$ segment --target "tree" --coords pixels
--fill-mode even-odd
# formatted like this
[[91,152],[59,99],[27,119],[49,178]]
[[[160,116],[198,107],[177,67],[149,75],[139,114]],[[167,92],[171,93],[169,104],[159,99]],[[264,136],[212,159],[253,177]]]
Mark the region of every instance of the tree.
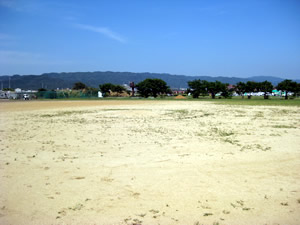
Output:
[[234,90],[235,90],[237,94],[242,95],[242,98],[244,98],[244,94],[246,93],[246,83],[242,82],[238,82],[235,87]]
[[104,95],[104,96],[108,96],[110,93],[111,92],[117,92],[119,94],[124,93],[122,92],[126,91],[126,88],[121,85],[115,85],[111,83],[104,83],[106,84],[99,85],[99,87],[101,91]]
[[201,95],[207,95],[209,92],[214,100],[217,93],[222,92],[221,95],[227,98],[228,97],[230,96],[230,93],[227,87],[228,85],[229,84],[225,84],[219,81],[211,82],[209,82],[205,80],[196,80],[188,82],[189,87],[192,89],[192,94],[193,98],[197,98]]
[[104,83],[106,84],[99,85],[99,87],[101,91],[104,95],[104,96],[108,96],[111,90],[113,89],[114,85],[110,83]]
[[12,88],[3,88],[3,91],[14,91],[14,89]]
[[75,90],[82,90],[87,88],[87,87],[84,83],[80,82],[76,82],[78,83],[75,83],[72,89]]
[[43,92],[48,90],[44,88],[40,88],[39,87],[38,92]]
[[295,92],[294,95],[297,96],[295,95],[300,93],[300,83],[297,83],[297,87]]
[[204,80],[199,80],[199,79],[197,80],[190,81],[189,80],[188,85],[191,90],[190,89],[193,98],[197,98],[201,95],[205,95],[207,94],[207,90],[208,82]]
[[264,92],[264,99],[268,99],[268,95],[267,94],[268,92],[272,92],[273,88],[273,87],[272,83],[266,80],[266,81],[258,83],[258,87],[259,91]]
[[234,88],[228,88],[229,85],[227,84],[225,84],[225,88],[226,89],[222,90],[221,96],[224,96],[222,97],[227,98],[232,97],[233,91],[234,93]]
[[124,86],[120,85],[113,85],[111,89],[111,91],[116,92],[120,94],[124,92],[125,90],[126,92],[126,88]]
[[207,90],[211,95],[213,100],[214,99],[215,99],[216,94],[220,92],[224,93],[228,91],[227,88],[228,84],[225,84],[219,81],[214,81],[216,82],[207,82],[208,86],[207,85]]
[[249,99],[251,99],[251,94],[249,94],[250,93],[256,91],[258,88],[258,83],[253,81],[248,81],[246,84],[246,88],[245,90],[248,94],[248,100]]
[[290,92],[294,92],[294,93],[298,92],[298,88],[299,84],[296,84],[298,83],[291,80],[286,79],[286,80],[283,81],[278,84],[276,88],[277,88],[277,90],[285,91],[285,99],[288,99],[288,97],[287,93]]
[[147,97],[152,96],[156,98],[158,95],[159,94],[165,94],[168,92],[168,88],[169,88],[166,83],[166,82],[160,79],[150,79],[148,78],[143,81],[139,82],[136,86],[140,95],[147,98]]

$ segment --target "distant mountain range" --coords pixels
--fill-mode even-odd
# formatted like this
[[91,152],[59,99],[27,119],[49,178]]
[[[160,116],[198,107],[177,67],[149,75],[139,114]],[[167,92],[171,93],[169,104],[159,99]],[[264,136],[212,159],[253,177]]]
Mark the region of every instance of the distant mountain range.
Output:
[[[132,81],[137,83],[147,78],[158,78],[164,80],[172,88],[187,88],[188,86],[187,82],[193,80],[197,79],[211,81],[220,81],[224,83],[235,84],[240,81],[244,82],[251,81],[261,82],[267,80],[271,82],[275,85],[284,80],[283,78],[268,76],[256,76],[247,78],[227,77],[194,76],[176,75],[156,73],[143,73],[121,72],[114,72],[108,71],[106,72],[80,72],[46,73],[39,75],[22,75],[4,76],[0,76],[0,83],[1,87],[5,88],[9,87],[14,88],[30,89],[35,90],[40,88],[53,89],[72,88],[74,83],[79,82],[85,83],[87,85],[93,87],[99,87],[99,84],[107,83],[120,84],[128,84]],[[293,80],[299,83],[300,83],[300,80]]]

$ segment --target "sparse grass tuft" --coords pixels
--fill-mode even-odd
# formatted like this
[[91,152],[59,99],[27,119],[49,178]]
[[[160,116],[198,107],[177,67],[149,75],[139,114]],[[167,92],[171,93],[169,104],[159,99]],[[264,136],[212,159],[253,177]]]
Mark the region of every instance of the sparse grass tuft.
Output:
[[39,117],[47,118],[56,117],[67,116],[77,114],[93,113],[91,112],[93,111],[63,111],[59,112],[55,114],[44,114]]
[[254,116],[254,118],[263,118],[264,117],[264,113],[262,111],[258,111]]
[[230,214],[230,211],[225,210],[221,211],[225,214]]
[[258,144],[254,144],[250,145],[246,145],[241,148],[240,151],[244,151],[248,149],[249,150],[253,150],[251,151],[257,150],[266,151],[271,150],[271,147],[263,147],[262,145]]
[[181,110],[174,110],[174,113],[178,113],[179,114],[184,115],[188,114],[188,110],[183,109]]
[[234,135],[234,132],[230,131],[228,131],[222,130],[216,127],[215,127],[211,129],[213,133],[215,133],[222,137],[226,137],[229,136]]
[[233,145],[238,145],[239,146],[241,145],[237,143],[240,141],[228,138],[223,139],[221,140],[227,143],[229,143]]
[[297,128],[295,126],[289,125],[276,125],[271,127],[276,128],[285,128],[289,129],[290,128]]

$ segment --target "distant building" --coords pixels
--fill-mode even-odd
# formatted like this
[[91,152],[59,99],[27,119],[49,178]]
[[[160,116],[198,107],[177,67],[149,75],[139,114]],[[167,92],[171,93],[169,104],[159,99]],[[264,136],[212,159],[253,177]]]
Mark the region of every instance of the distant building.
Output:
[[234,85],[230,84],[226,87],[230,90],[230,89],[234,89],[236,87]]
[[174,88],[172,89],[171,90],[173,95],[184,94],[186,93],[187,89],[185,88]]

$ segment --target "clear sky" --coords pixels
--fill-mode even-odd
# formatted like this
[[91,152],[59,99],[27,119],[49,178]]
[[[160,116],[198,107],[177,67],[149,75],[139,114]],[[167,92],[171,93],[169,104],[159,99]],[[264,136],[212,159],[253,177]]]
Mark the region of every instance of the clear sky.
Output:
[[0,0],[0,75],[25,74],[39,74],[48,72],[107,71],[149,72],[188,75],[228,76],[244,77],[265,75],[286,78],[300,79],[300,0],[221,0],[217,1],[185,0],[101,0],[97,1],[85,0]]

